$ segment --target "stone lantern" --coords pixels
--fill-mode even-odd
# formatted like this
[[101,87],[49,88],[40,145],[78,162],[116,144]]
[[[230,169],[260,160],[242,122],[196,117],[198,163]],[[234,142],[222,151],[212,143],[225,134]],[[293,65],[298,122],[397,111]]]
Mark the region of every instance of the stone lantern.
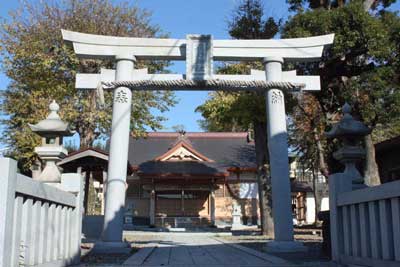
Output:
[[75,133],[69,129],[69,124],[62,121],[58,113],[60,107],[54,100],[49,106],[50,112],[46,119],[41,121],[34,125],[28,124],[32,131],[42,137],[42,142],[41,146],[35,148],[35,151],[43,162],[44,162],[45,166],[42,172],[36,177],[33,179],[48,183],[56,183],[61,181],[61,173],[60,168],[55,164],[67,156],[68,154],[67,150],[62,145],[64,136],[70,136]]
[[350,105],[346,103],[342,109],[344,115],[340,121],[334,125],[330,131],[325,134],[330,139],[337,138],[342,141],[343,146],[340,149],[333,153],[333,157],[343,164],[345,168],[344,172],[348,177],[352,177],[353,189],[364,187],[364,179],[356,167],[356,163],[363,159],[365,156],[365,151],[360,144],[363,139],[363,137],[371,133],[371,129],[367,127],[361,122],[353,118],[351,114],[351,109]]

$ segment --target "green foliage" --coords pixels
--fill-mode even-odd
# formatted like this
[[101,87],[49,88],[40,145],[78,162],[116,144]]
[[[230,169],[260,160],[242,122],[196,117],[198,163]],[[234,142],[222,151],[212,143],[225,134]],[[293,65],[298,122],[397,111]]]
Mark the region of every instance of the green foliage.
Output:
[[229,23],[229,35],[237,39],[267,39],[271,38],[279,31],[280,21],[275,21],[274,17],[270,17],[264,20],[264,8],[261,1],[257,0],[243,0],[236,9],[230,22]]
[[299,65],[300,69],[308,73],[320,73],[324,90],[316,94],[320,103],[325,111],[335,112],[346,100],[358,108],[358,112],[363,120],[372,127],[379,123],[388,123],[397,117],[398,108],[393,108],[399,104],[399,76],[398,72],[399,62],[399,43],[398,34],[400,19],[396,14],[386,11],[375,15],[365,12],[361,3],[355,2],[333,10],[320,9],[306,12],[294,17],[285,25],[283,35],[287,37],[293,37],[308,36],[331,33],[335,33],[335,41],[333,47],[325,56],[321,64]]
[[[209,94],[209,99],[202,105],[197,108],[196,111],[201,113],[205,120],[199,121],[201,127],[206,130],[211,131],[245,131],[250,128],[256,122],[265,122],[265,101],[263,96],[252,92],[213,92]],[[219,69],[219,73],[226,74],[248,74],[252,66],[244,63],[226,65]],[[260,68],[262,64],[252,64],[254,68]]]
[[[321,76],[322,91],[314,94],[315,99],[304,106],[295,110],[295,114],[308,115],[311,127],[303,127],[301,119],[295,127],[297,131],[298,143],[304,155],[308,154],[307,149],[314,149],[309,146],[302,146],[300,140],[315,139],[324,141],[324,132],[331,122],[338,119],[338,112],[345,101],[349,102],[354,108],[355,115],[370,127],[374,128],[372,137],[375,142],[400,134],[400,126],[399,50],[399,43],[400,19],[397,13],[384,9],[394,1],[375,1],[371,8],[381,7],[378,11],[372,12],[365,7],[372,1],[339,1],[342,3],[335,8],[320,6],[316,10],[312,7],[299,12],[287,22],[283,28],[282,36],[286,38],[293,37],[301,37],[335,33],[335,41],[331,49],[327,51],[319,64],[297,64],[296,68],[307,74],[317,74]],[[332,150],[324,143],[325,155],[330,155]],[[319,112],[306,112],[316,107]],[[292,3],[299,2],[303,6],[305,1],[288,1]],[[312,144],[311,140],[308,144]]]
[[[335,8],[342,7],[350,2],[349,0],[286,0],[289,5],[289,11],[302,12],[308,9],[316,9],[320,8],[331,9]],[[368,1],[364,1],[366,6],[369,7],[366,9],[377,9],[378,7],[387,8],[392,4],[396,2],[396,0],[370,0]],[[359,3],[363,1],[358,0]]]
[[[105,96],[106,102],[104,109],[98,109],[96,103],[96,96],[94,91],[75,90],[74,85],[75,76],[76,72],[91,73],[97,73],[102,67],[115,68],[113,61],[88,60],[78,60],[71,47],[64,44],[61,35],[61,28],[76,31],[97,34],[136,37],[152,37],[163,36],[158,26],[151,25],[149,12],[127,3],[113,4],[108,0],[62,0],[53,2],[21,3],[21,8],[11,13],[9,20],[3,20],[0,27],[0,50],[2,57],[1,65],[3,70],[11,81],[8,87],[2,93],[2,113],[7,117],[1,122],[6,126],[2,141],[12,148],[12,155],[21,161],[23,170],[27,169],[34,158],[33,147],[38,144],[39,140],[27,127],[27,123],[35,123],[46,117],[49,104],[53,98],[61,105],[61,117],[72,124],[80,135],[80,147],[91,146],[96,139],[106,137],[110,128],[112,99],[111,92],[106,92]],[[132,108],[131,126],[136,135],[142,134],[147,126],[154,130],[161,128],[165,118],[161,116],[154,116],[150,110],[157,109],[162,112],[167,111],[170,106],[175,104],[173,93],[156,91],[152,92],[134,92]],[[166,66],[165,62],[158,62],[138,61],[137,67],[148,67],[151,72],[160,72]]]

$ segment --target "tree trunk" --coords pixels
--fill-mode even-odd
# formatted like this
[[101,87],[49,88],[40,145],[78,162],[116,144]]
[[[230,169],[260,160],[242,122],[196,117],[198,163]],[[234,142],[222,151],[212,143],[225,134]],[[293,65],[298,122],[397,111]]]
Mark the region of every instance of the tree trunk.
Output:
[[319,169],[322,174],[326,178],[330,177],[329,176],[329,171],[328,166],[326,162],[324,153],[324,149],[321,142],[319,135],[314,130],[314,139],[316,142],[318,154],[318,161]]
[[272,216],[271,187],[271,182],[268,174],[266,170],[267,157],[267,153],[268,153],[266,125],[265,123],[261,123],[256,121],[254,124],[254,136],[256,156],[257,166],[257,175],[259,198],[259,203],[261,226],[262,235],[267,235],[273,237],[274,233],[274,228]]
[[318,214],[321,210],[322,191],[323,190],[320,190],[318,183],[318,177],[316,173],[315,174],[316,170],[315,168],[312,168],[313,182],[313,192],[315,204],[315,220],[314,222],[316,226],[318,226],[320,225],[320,221],[318,219]]
[[97,199],[96,191],[94,186],[94,182],[93,173],[91,170],[89,173],[89,184],[87,185],[89,189],[88,190],[88,200],[87,207],[88,205],[88,210],[87,214],[90,215],[97,215],[98,213],[96,209]]
[[370,10],[375,3],[376,0],[364,0],[363,5],[364,10],[367,12]]
[[78,131],[78,132],[80,136],[80,149],[93,146],[93,143],[97,137],[94,126],[95,125],[94,120],[95,120],[96,108],[96,94],[95,90],[91,90],[88,95],[89,101],[89,111],[87,115],[88,117],[89,115],[88,121],[90,121],[90,123],[81,123],[83,124]]
[[364,172],[364,181],[366,185],[371,186],[381,185],[380,179],[378,166],[376,162],[375,155],[375,147],[372,140],[371,134],[365,136],[364,141],[365,141],[366,157],[366,162]]
[[95,139],[95,137],[94,130],[90,129],[83,129],[85,130],[81,133],[79,133],[80,135],[80,149],[84,148],[91,147]]

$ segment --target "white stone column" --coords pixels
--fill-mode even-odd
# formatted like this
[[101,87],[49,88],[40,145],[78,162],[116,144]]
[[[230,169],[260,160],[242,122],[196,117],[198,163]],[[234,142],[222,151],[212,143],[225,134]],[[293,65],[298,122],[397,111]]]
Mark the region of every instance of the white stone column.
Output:
[[[128,155],[130,128],[130,122],[132,95],[130,89],[125,87],[119,87],[114,90],[111,135],[108,168],[108,173],[106,190],[105,209],[104,223],[102,240],[106,242],[122,242],[123,222],[126,187],[126,182]],[[116,81],[130,80],[133,72],[135,57],[132,55],[120,55],[116,57],[117,62],[116,71]]]
[[[302,244],[295,245],[293,234],[293,223],[291,205],[291,192],[289,174],[288,149],[286,120],[284,94],[280,89],[271,89],[266,92],[267,129],[268,139],[269,156],[272,190],[272,203],[275,241],[267,243],[267,249],[279,251],[293,251],[295,247],[299,246]],[[282,67],[283,59],[279,57],[269,57],[264,59],[267,81],[282,81]]]
[[155,226],[155,191],[153,190],[151,190],[150,195],[150,201],[149,212],[150,222],[150,226]]

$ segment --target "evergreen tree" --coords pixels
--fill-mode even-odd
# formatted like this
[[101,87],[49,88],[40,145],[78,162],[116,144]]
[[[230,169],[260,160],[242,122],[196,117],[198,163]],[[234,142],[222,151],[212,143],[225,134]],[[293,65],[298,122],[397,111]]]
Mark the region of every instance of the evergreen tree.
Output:
[[[313,149],[319,160],[319,167],[322,173],[327,176],[330,172],[335,171],[337,163],[328,158],[332,153],[332,148],[325,142],[324,133],[331,122],[338,119],[338,112],[341,106],[347,101],[354,107],[355,115],[374,130],[372,134],[365,137],[365,143],[367,154],[364,174],[367,185],[376,185],[380,183],[378,169],[375,160],[374,143],[399,134],[400,130],[399,50],[400,19],[397,12],[391,12],[386,8],[395,1],[288,1],[297,13],[286,24],[283,29],[283,37],[301,37],[325,34],[335,33],[335,41],[332,49],[328,50],[321,63],[315,64],[298,64],[296,68],[307,74],[316,74],[321,76],[322,90],[311,95],[304,95],[300,105],[295,108],[293,115],[298,140],[311,140],[305,145],[298,143],[300,149],[307,156],[307,150]],[[303,120],[306,115],[308,120]]]

